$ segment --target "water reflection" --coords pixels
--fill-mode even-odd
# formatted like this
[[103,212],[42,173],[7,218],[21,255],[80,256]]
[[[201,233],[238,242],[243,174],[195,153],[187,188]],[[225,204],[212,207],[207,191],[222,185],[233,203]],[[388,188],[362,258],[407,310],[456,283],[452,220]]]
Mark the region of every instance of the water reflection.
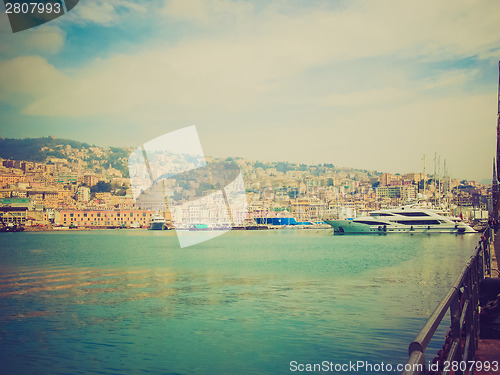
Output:
[[[16,243],[6,244],[0,269],[0,343],[7,349],[0,353],[0,361],[7,364],[7,373],[98,373],[109,374],[152,373],[215,374],[236,372],[230,364],[239,363],[241,374],[264,374],[287,373],[289,361],[364,360],[405,361],[407,346],[456,277],[473,249],[474,239],[453,237],[417,237],[338,238],[310,233],[231,233],[213,242],[186,249],[166,248],[165,243],[176,240],[170,236],[124,234],[96,233],[53,235],[19,236]],[[70,237],[83,245],[77,249],[67,244]],[[35,249],[32,238],[38,239]]]

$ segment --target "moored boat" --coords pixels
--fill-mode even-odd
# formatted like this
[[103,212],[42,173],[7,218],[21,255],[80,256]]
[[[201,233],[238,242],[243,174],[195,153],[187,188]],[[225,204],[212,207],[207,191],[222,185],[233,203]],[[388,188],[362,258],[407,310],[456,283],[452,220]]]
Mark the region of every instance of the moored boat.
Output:
[[422,208],[415,206],[409,205],[391,209],[383,209],[370,212],[369,216],[356,218],[351,220],[325,220],[326,223],[332,226],[336,234],[376,234],[399,233],[476,233],[474,229],[465,223],[459,218],[447,216],[442,212],[437,210]]
[[148,230],[163,230],[168,229],[166,220],[165,219],[162,215],[156,214],[152,216],[148,226]]

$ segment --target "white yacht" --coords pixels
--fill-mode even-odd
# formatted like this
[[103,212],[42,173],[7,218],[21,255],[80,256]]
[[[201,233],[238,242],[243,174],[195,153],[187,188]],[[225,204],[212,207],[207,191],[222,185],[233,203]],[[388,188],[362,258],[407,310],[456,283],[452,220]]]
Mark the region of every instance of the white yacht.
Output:
[[156,214],[152,216],[147,229],[152,230],[162,230],[167,229],[167,223],[165,219],[162,215]]
[[335,233],[342,234],[361,234],[368,233],[375,234],[398,233],[473,233],[477,232],[471,227],[463,222],[460,218],[447,216],[441,211],[409,205],[391,209],[383,209],[370,212],[368,217],[361,217],[350,220],[325,220],[325,222],[334,228]]

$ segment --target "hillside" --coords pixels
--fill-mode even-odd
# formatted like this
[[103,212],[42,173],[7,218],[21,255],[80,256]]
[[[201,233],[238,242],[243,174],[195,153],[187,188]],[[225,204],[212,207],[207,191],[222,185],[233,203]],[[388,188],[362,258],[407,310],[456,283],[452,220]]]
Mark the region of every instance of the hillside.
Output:
[[[0,158],[14,160],[21,160],[39,162],[51,164],[53,159],[64,159],[70,162],[83,163],[90,170],[98,172],[100,168],[106,168],[110,166],[120,171],[124,177],[128,177],[128,158],[133,148],[122,147],[100,147],[72,140],[49,137],[37,138],[15,139],[0,138]],[[337,167],[332,164],[309,165],[286,162],[267,162],[244,160],[237,157],[227,157],[225,161],[236,161],[247,172],[261,169],[265,171],[273,170],[277,172],[286,173],[291,171],[304,172],[316,177],[337,172],[361,174],[368,178],[379,175],[379,172]]]
[[5,138],[0,138],[0,158],[14,160],[22,160],[49,163],[51,158],[65,159],[71,162],[80,160],[88,164],[89,169],[93,169],[98,166],[110,166],[122,172],[123,176],[128,176],[128,167],[127,162],[131,149],[114,147],[99,147],[76,141],[51,137],[43,137],[41,138],[11,139]]

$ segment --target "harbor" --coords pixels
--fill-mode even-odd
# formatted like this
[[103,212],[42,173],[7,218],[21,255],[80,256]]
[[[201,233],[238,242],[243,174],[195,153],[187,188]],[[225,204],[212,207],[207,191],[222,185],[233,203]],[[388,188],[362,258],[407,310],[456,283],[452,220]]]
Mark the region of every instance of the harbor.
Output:
[[[332,236],[331,230],[277,230],[231,231],[216,239],[180,249],[174,231],[155,231],[128,229],[82,230],[9,233],[2,234],[2,262],[0,268],[0,303],[3,307],[0,316],[4,349],[0,354],[0,358],[7,373],[84,373],[125,374],[145,372],[192,374],[226,374],[234,372],[234,359],[239,363],[237,372],[247,374],[273,374],[290,373],[290,362],[307,363],[362,361],[404,364],[408,357],[407,348],[459,274],[480,238],[480,234],[426,234],[383,236]],[[438,339],[427,348],[429,356],[435,356],[449,327],[441,327]]]
[[[409,359],[405,367],[404,375],[442,374],[451,371],[456,374],[467,374],[471,373],[488,375],[497,374],[499,370],[500,346],[500,310],[497,306],[500,302],[500,270],[498,261],[500,253],[500,236],[496,236],[494,228],[488,228],[483,233],[474,253],[446,296],[438,305],[416,338],[409,346]],[[425,350],[442,321],[444,315],[451,317],[451,324],[441,349],[436,353],[427,354],[433,359],[426,358]]]
[[500,3],[492,1],[399,2],[395,1],[104,0],[6,0],[0,15],[0,375],[500,375]]

